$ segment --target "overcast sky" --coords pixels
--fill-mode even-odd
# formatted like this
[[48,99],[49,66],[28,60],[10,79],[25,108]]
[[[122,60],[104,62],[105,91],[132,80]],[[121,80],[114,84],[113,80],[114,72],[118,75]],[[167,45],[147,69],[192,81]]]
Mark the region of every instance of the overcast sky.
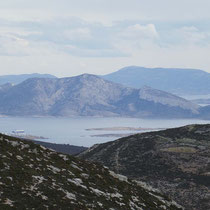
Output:
[[126,66],[135,65],[149,67],[168,67],[197,68],[210,72],[210,11],[210,0],[178,0],[174,1],[166,0],[35,0],[7,0],[5,1],[0,1],[0,60],[1,66],[0,75],[10,74],[31,73],[35,72],[42,73],[50,73],[60,77],[77,75],[83,73],[104,74],[112,72]]

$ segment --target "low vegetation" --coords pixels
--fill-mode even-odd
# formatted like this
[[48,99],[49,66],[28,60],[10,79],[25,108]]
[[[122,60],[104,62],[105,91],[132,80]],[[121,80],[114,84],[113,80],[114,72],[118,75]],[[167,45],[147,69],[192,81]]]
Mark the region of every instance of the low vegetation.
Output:
[[210,124],[205,125],[192,125],[176,128],[153,132],[138,134],[122,138],[115,141],[97,145],[82,153],[80,157],[88,160],[101,163],[117,173],[122,174],[134,179],[146,182],[172,198],[173,199],[189,210],[201,210],[210,209]]
[[71,156],[62,154],[33,143],[29,141],[26,141],[3,135],[0,135],[0,209],[4,210],[11,209],[34,209],[38,210],[47,209],[54,210],[63,209],[75,210],[96,209],[98,210],[103,209],[111,210],[116,209],[129,210],[127,209],[136,210],[142,209],[148,210],[163,209],[174,210],[181,209],[181,207],[144,183],[133,181],[124,176],[115,173],[102,166],[85,161],[79,159]]

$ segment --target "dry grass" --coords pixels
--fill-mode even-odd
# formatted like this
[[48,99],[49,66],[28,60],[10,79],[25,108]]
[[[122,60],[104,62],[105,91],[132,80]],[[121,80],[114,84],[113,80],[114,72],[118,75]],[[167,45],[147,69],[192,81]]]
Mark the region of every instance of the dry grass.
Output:
[[165,148],[160,151],[163,151],[168,152],[183,153],[196,153],[197,150],[195,148],[189,147],[172,147],[168,148]]

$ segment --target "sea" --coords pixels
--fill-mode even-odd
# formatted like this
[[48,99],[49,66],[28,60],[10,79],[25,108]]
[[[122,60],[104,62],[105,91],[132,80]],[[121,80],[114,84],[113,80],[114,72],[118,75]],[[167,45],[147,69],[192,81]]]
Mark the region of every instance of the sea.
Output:
[[72,145],[89,147],[95,144],[102,143],[115,140],[118,137],[110,135],[103,137],[100,136],[94,137],[94,135],[112,134],[125,134],[145,132],[146,131],[138,131],[122,130],[118,131],[96,130],[87,130],[85,129],[100,128],[125,127],[145,128],[150,129],[159,129],[172,128],[186,125],[191,124],[205,124],[210,123],[210,120],[188,119],[150,119],[128,118],[118,118],[84,117],[66,118],[46,117],[0,117],[0,133],[11,134],[15,130],[24,130],[26,134],[37,136],[42,136],[48,139],[41,140],[43,141],[50,142],[60,144],[68,144]]

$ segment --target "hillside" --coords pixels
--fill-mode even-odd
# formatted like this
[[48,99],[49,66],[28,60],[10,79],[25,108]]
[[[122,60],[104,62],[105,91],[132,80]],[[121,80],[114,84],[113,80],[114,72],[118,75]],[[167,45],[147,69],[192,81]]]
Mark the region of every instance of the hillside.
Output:
[[90,161],[98,162],[108,167],[112,170],[116,172],[141,181],[144,181],[168,195],[187,209],[190,210],[201,210],[210,209],[210,125],[191,125],[183,127],[154,132],[144,133],[122,138],[115,141],[97,145],[94,146],[80,155],[80,157]]
[[3,135],[0,135],[0,208],[5,210],[10,209],[63,209],[75,210],[96,209],[120,209],[124,210],[131,209],[136,210],[142,209],[149,210],[147,209],[156,210],[165,209],[174,210],[181,209],[178,205],[164,197],[160,193],[143,183],[130,180],[123,176],[118,175],[99,165],[80,160],[76,158],[49,150],[42,146],[37,145],[31,142],[17,139],[16,138]]
[[168,68],[147,68],[135,66],[130,66],[121,69],[113,73],[102,76],[102,78],[121,84],[131,87],[136,88],[140,88],[146,85],[151,87],[157,89],[169,92],[174,94],[181,95],[193,95],[210,94],[210,74],[204,71],[195,69],[190,69]]
[[200,115],[200,117],[204,119],[210,119],[210,105],[202,107],[199,109]]
[[59,144],[47,142],[41,141],[33,140],[31,141],[37,144],[41,145],[45,147],[56,151],[57,152],[63,153],[64,154],[75,155],[80,153],[88,149],[89,148],[81,146],[77,146],[66,144]]
[[199,106],[184,99],[168,93],[147,87],[140,89],[129,88],[103,79],[94,75],[84,74],[79,76],[59,79],[55,78],[51,79],[47,78],[35,78],[29,79],[17,85],[10,88],[6,91],[0,91],[0,95],[1,99],[0,104],[0,114],[4,115],[35,116],[33,115],[44,116],[118,116],[141,117],[159,117],[169,118],[173,117],[177,118],[190,117],[194,117],[198,115]]
[[0,76],[0,85],[7,84],[5,83],[10,83],[14,85],[18,84],[30,78],[56,78],[55,76],[48,74],[42,74],[35,73],[31,74],[27,74],[11,75],[6,75]]

